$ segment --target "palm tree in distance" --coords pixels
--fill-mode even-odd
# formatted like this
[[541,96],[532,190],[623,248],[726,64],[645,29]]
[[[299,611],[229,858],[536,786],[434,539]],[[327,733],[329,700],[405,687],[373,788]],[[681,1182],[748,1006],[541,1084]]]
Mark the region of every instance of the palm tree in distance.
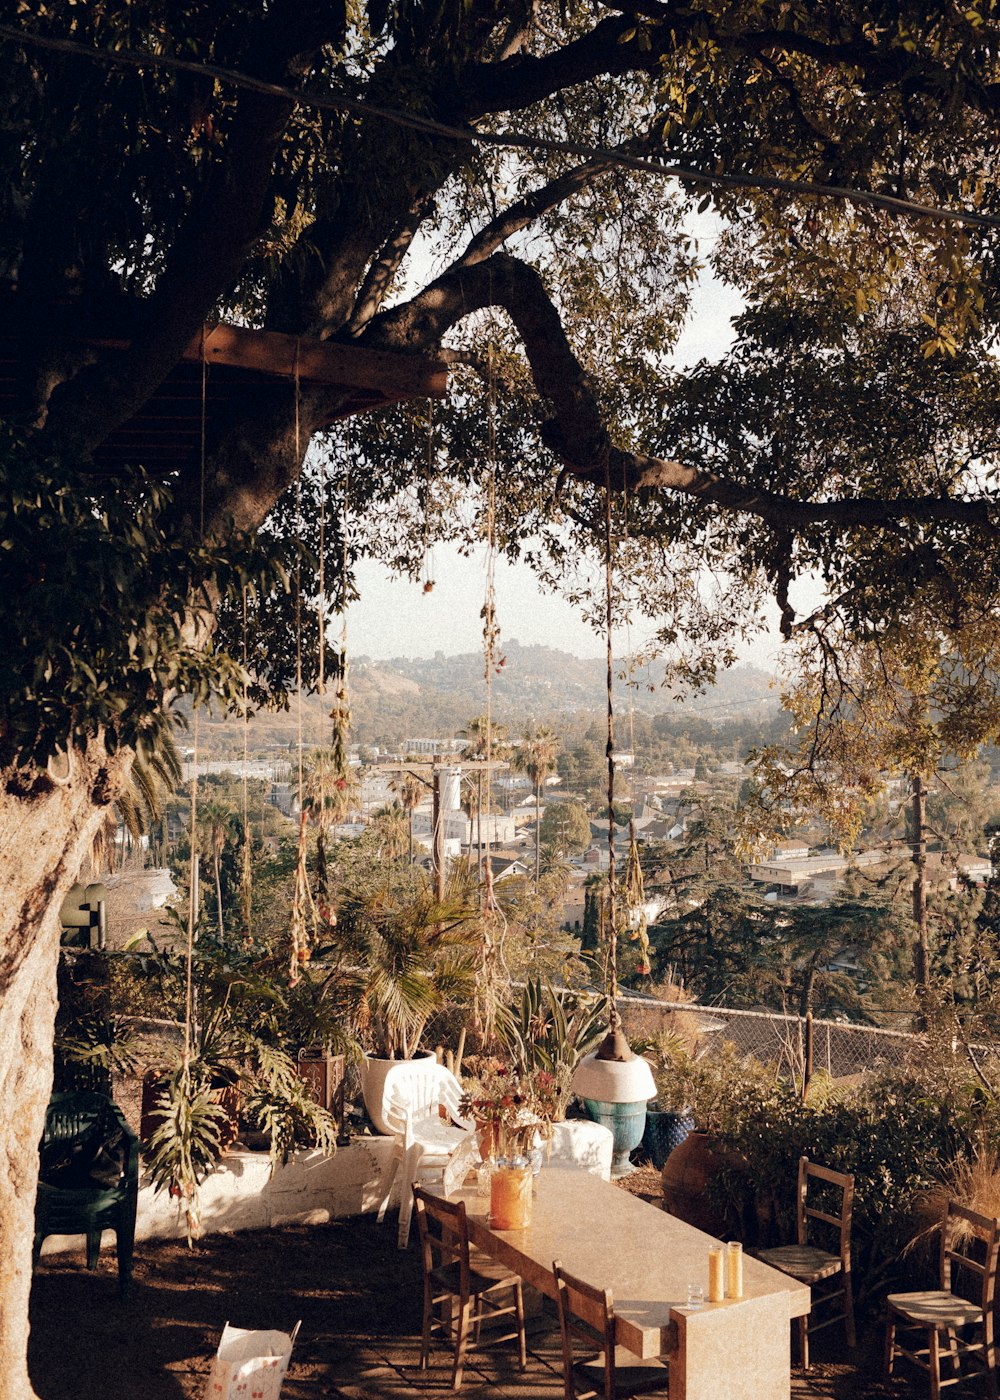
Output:
[[427,790],[427,785],[411,773],[407,773],[394,786],[398,802],[406,814],[408,823],[408,861],[412,866],[414,851],[413,826],[413,815],[415,808],[419,805]]
[[456,731],[456,737],[467,740],[468,744],[464,752],[466,757],[471,759],[486,758],[489,750],[494,759],[501,759],[507,752],[509,747],[506,727],[490,720],[483,713],[470,720],[464,728]]
[[535,881],[537,887],[540,877],[541,858],[540,851],[540,800],[542,787],[546,778],[556,769],[556,760],[561,747],[561,739],[544,725],[526,729],[515,751],[515,766],[528,777],[534,787],[535,801]]
[[220,944],[225,942],[221,880],[221,860],[223,852],[233,832],[233,823],[235,814],[226,803],[216,798],[210,798],[201,804],[198,814],[199,823],[208,836],[216,892],[218,929]]
[[406,816],[402,805],[398,800],[384,805],[373,814],[369,823],[369,830],[375,834],[379,841],[380,854],[390,861],[400,860],[406,851],[407,829]]
[[327,839],[332,828],[343,822],[356,802],[358,785],[355,771],[345,767],[342,757],[332,748],[316,748],[306,756],[303,773],[302,805],[314,823],[317,831],[316,854],[316,876],[317,894],[324,905],[329,904],[329,879]]
[[[469,721],[465,728],[457,731],[457,737],[469,741],[463,755],[466,759],[503,761],[510,751],[506,727],[491,721],[485,714],[479,714]],[[476,774],[476,785],[474,790],[468,791],[462,805],[470,821],[491,810],[490,793],[493,776],[492,771],[488,774],[484,793],[483,772],[479,770]],[[479,823],[480,839],[479,859],[482,860],[481,819]]]

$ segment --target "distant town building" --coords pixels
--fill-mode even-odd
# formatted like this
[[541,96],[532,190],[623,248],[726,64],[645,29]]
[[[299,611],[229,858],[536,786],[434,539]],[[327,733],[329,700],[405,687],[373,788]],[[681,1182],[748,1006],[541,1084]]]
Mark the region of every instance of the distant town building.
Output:
[[529,873],[529,864],[515,853],[509,852],[500,852],[490,857],[490,864],[493,882],[498,883],[503,880],[517,876],[523,876]]
[[268,797],[268,802],[285,816],[289,818],[297,807],[297,787],[290,782],[273,782]]
[[795,895],[818,878],[829,877],[842,878],[849,867],[869,868],[909,855],[909,848],[902,847],[889,850],[873,850],[855,853],[845,856],[832,849],[821,851],[811,856],[799,857],[780,857],[776,855],[772,860],[751,865],[748,872],[753,883],[776,886],[781,894]]
[[421,738],[407,738],[401,744],[401,754],[427,756],[448,755],[462,752],[468,745],[469,740],[461,739]]
[[[867,869],[911,859],[910,846],[899,844],[890,847],[843,855],[834,850],[825,850],[803,857],[797,854],[802,848],[791,843],[781,843],[791,848],[788,855],[777,850],[769,861],[750,865],[749,875],[754,884],[771,886],[778,895],[797,897],[808,895],[811,903],[825,903],[834,897],[849,868]],[[987,857],[964,855],[943,857],[938,852],[930,852],[926,859],[926,879],[931,887],[957,889],[962,879],[980,885],[993,876],[993,866]]]
[[249,760],[245,762],[241,759],[202,761],[196,762],[187,759],[181,763],[181,774],[183,783],[189,783],[196,777],[200,778],[212,775],[231,775],[240,779],[256,779],[269,782],[286,780],[290,773],[290,765],[287,757],[273,761],[257,760]]

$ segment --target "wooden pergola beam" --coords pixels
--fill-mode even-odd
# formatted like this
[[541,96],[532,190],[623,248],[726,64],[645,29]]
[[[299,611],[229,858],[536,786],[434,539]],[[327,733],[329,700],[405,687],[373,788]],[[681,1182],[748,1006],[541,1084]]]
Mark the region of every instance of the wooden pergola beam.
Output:
[[221,323],[194,337],[184,352],[183,360],[200,363],[203,356],[208,364],[220,364],[291,379],[297,373],[303,381],[374,391],[387,402],[413,397],[443,397],[447,391],[448,371],[445,363],[422,356],[399,354]]

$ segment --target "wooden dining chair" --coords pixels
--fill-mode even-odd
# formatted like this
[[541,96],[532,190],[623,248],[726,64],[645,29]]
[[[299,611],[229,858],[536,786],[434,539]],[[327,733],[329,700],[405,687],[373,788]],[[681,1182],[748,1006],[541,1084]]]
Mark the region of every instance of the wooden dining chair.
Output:
[[[615,1312],[611,1293],[568,1274],[558,1261],[553,1261],[553,1270],[562,1343],[565,1400],[585,1400],[592,1396],[603,1396],[604,1400],[668,1390],[669,1376],[667,1363],[659,1358],[643,1359],[617,1343]],[[587,1356],[579,1360],[578,1350]]]
[[[809,1337],[843,1319],[848,1347],[856,1347],[856,1341],[851,1264],[851,1230],[854,1190],[854,1177],[814,1163],[802,1155],[798,1169],[796,1207],[797,1243],[759,1251],[758,1256],[765,1263],[809,1286],[813,1290],[810,1315],[797,1318],[802,1367],[809,1367]],[[835,1249],[823,1249],[810,1242],[811,1223],[815,1221],[828,1228],[828,1244],[837,1244]],[[825,1193],[820,1205],[815,1204],[815,1193],[825,1186],[833,1189]],[[828,1208],[831,1193],[839,1202],[839,1207]],[[834,1279],[833,1286],[818,1290],[817,1285]],[[813,1320],[818,1308],[825,1310],[821,1321]],[[825,1309],[840,1302],[839,1309],[828,1315]]]
[[[432,1330],[437,1328],[450,1333],[454,1340],[452,1390],[460,1389],[471,1329],[475,1322],[475,1345],[480,1345],[480,1327],[485,1317],[514,1316],[516,1330],[488,1338],[490,1344],[517,1338],[519,1349],[519,1370],[526,1370],[526,1344],[522,1284],[519,1275],[493,1269],[484,1255],[471,1256],[465,1202],[448,1202],[415,1185],[412,1190],[423,1264],[423,1315],[420,1369],[427,1370]],[[512,1293],[512,1302],[504,1305],[494,1297],[504,1291]],[[434,1311],[455,1302],[457,1317],[452,1318],[450,1305],[440,1317]]]
[[[891,1376],[896,1355],[902,1355],[929,1372],[931,1400],[938,1400],[942,1388],[966,1379],[960,1372],[963,1358],[985,1372],[989,1396],[997,1400],[996,1353],[994,1311],[1000,1243],[1000,1221],[970,1210],[954,1201],[948,1201],[940,1228],[939,1289],[889,1295],[885,1353],[886,1375]],[[927,1332],[927,1347],[909,1349],[897,1341],[897,1330]],[[971,1300],[952,1290],[962,1272],[972,1276],[960,1284],[975,1295]],[[942,1356],[947,1358],[954,1372],[950,1378],[941,1379]],[[972,1328],[982,1331],[978,1340],[960,1334]]]

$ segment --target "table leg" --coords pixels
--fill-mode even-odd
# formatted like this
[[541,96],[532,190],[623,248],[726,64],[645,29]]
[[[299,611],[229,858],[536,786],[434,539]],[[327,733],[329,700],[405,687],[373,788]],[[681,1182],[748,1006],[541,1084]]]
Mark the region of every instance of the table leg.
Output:
[[790,1360],[788,1298],[786,1294],[776,1294],[706,1307],[699,1311],[675,1310],[670,1315],[677,1325],[677,1351],[670,1356],[670,1400],[745,1400],[790,1400]]

